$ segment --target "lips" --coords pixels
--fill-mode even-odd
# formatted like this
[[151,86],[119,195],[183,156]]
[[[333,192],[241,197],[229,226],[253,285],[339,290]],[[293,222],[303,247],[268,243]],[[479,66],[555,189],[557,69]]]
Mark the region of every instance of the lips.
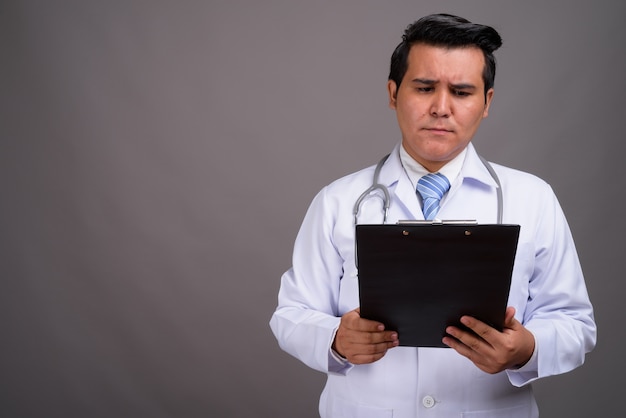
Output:
[[446,133],[453,132],[452,130],[444,127],[429,127],[424,129],[435,133]]

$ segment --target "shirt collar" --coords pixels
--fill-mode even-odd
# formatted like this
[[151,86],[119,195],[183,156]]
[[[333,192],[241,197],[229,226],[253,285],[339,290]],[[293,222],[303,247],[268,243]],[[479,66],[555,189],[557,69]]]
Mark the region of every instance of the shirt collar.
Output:
[[[459,173],[447,173],[442,170],[446,176],[451,175],[454,179],[450,180],[452,185],[451,189],[454,189],[455,184],[459,184],[468,179],[477,181],[491,187],[497,187],[497,184],[487,169],[481,161],[471,141],[465,149],[455,160],[460,163],[461,167]],[[387,163],[382,168],[380,174],[379,182],[387,187],[391,187],[395,184],[403,177],[409,181],[409,185],[414,180],[409,178],[409,170],[404,165],[401,155],[404,151],[402,149],[401,141],[398,142],[387,159]],[[415,185],[421,176],[420,174],[414,174],[415,179],[414,183]],[[409,156],[407,165],[412,161],[419,167],[420,165]],[[423,174],[428,173],[422,166]]]
[[[430,172],[419,163],[411,157],[402,144],[399,151],[401,163],[405,170],[408,177],[415,188],[419,179]],[[467,152],[467,146],[453,159],[444,165],[438,172],[442,174],[449,180],[450,184],[454,184],[458,178],[463,166]]]

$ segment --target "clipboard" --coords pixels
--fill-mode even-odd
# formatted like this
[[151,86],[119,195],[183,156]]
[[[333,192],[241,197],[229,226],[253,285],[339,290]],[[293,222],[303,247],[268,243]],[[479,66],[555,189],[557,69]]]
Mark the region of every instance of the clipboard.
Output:
[[459,321],[461,316],[470,315],[502,331],[520,229],[520,225],[500,224],[478,224],[465,221],[410,222],[376,225],[361,224],[356,226],[356,252],[358,268],[360,307],[361,317],[382,322],[386,328],[397,331],[401,346],[426,347],[447,347],[441,341],[449,324],[464,328]]

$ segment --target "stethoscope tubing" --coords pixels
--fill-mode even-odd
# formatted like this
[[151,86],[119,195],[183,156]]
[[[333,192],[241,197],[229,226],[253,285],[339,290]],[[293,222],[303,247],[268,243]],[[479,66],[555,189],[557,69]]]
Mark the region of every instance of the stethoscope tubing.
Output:
[[[374,191],[379,190],[383,193],[382,198],[379,194],[374,195],[378,197],[383,201],[383,224],[386,223],[391,200],[388,188],[379,182],[380,171],[390,155],[391,154],[386,154],[377,164],[374,172],[372,185],[361,194],[356,200],[353,208],[354,224],[358,224],[358,215],[363,201],[369,197]],[[497,175],[491,164],[480,155],[479,158],[486,168],[496,183],[497,203],[497,223],[502,225],[503,211],[503,197],[501,184]]]

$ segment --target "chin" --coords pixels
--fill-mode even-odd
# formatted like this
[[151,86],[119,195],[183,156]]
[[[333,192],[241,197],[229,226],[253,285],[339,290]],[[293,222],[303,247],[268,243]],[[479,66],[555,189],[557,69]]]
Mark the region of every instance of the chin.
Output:
[[424,159],[429,161],[436,162],[445,162],[449,161],[454,158],[456,154],[452,151],[446,150],[447,151],[431,152],[425,152],[420,154]]

